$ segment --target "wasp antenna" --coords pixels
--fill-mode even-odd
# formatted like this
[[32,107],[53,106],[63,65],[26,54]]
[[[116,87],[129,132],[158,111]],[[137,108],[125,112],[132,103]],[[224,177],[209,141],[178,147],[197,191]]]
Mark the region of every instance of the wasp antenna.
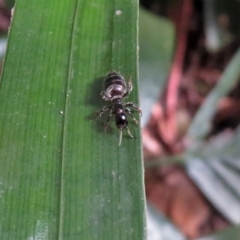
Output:
[[134,138],[129,129],[126,125],[125,128],[126,128],[128,133],[131,138]]
[[122,130],[120,130],[119,141],[119,147],[121,145],[122,141]]

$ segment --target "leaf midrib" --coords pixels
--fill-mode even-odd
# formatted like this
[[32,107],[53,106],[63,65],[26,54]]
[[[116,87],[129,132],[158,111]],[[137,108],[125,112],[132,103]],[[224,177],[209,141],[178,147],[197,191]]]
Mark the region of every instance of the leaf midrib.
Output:
[[64,97],[64,107],[62,127],[61,142],[60,163],[61,167],[60,184],[59,205],[59,212],[58,233],[58,239],[60,240],[65,238],[63,238],[64,210],[64,167],[65,159],[66,139],[67,120],[68,112],[68,107],[69,99],[68,94],[70,87],[70,83],[72,76],[71,72],[72,68],[73,54],[73,45],[74,40],[73,38],[76,27],[76,15],[78,8],[79,0],[76,0],[75,3],[74,11],[72,21],[73,22],[70,37],[70,44],[69,49],[70,47],[69,56],[69,62],[67,70],[68,70],[65,90]]

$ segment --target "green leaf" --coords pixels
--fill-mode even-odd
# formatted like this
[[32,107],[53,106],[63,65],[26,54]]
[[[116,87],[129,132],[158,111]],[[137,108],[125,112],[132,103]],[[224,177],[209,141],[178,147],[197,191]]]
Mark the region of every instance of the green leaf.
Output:
[[0,64],[2,64],[2,62],[5,52],[6,48],[6,44],[7,40],[6,37],[0,36],[0,62],[1,60]]
[[29,1],[23,0],[16,3],[1,82],[0,105],[0,194],[0,213],[1,239],[122,239],[145,239],[145,202],[143,186],[143,173],[140,132],[139,128],[130,122],[129,127],[135,138],[131,140],[124,131],[123,144],[118,148],[119,133],[115,125],[104,134],[104,126],[107,117],[91,121],[90,116],[105,104],[100,97],[104,76],[111,70],[118,71],[127,78],[132,76],[134,89],[128,100],[138,103],[137,25],[138,19],[138,1],[118,0],[112,1],[100,0],[50,1],[42,0],[29,4]]
[[231,89],[235,86],[240,76],[240,48],[233,58],[224,72],[215,88],[211,92],[208,96],[198,112],[197,113],[188,131],[188,135],[192,140],[196,139],[201,140],[208,134],[211,129],[211,120],[215,113],[219,99],[228,94]]
[[161,94],[164,89],[165,85],[167,81],[167,77],[171,62],[174,48],[175,34],[174,27],[171,22],[162,17],[156,16],[142,9],[140,10],[139,25],[139,43],[140,47],[139,62],[140,70],[139,68],[140,84],[140,97],[141,105],[143,110],[142,127],[146,124],[151,113],[152,106],[157,100]]
[[151,240],[163,239],[166,240],[184,240],[186,239],[182,233],[160,212],[157,211],[154,207],[149,204],[147,204],[147,209],[148,229],[148,239]]
[[189,175],[196,184],[213,205],[217,209],[233,224],[240,224],[240,192],[239,188],[240,174],[239,175],[240,169],[239,158],[240,152],[239,148],[240,132],[239,128],[234,135],[230,137],[225,135],[224,133],[205,145],[204,144],[195,151],[186,153],[186,157],[187,161],[186,166]]
[[199,238],[196,240],[236,240],[240,239],[240,230],[239,226],[235,226],[237,227],[232,227],[221,231],[206,237]]
[[239,14],[238,10],[240,5],[238,0],[233,0],[228,2],[227,4],[225,0],[212,0],[204,2],[204,15],[203,13],[205,24],[206,46],[208,50],[214,52],[218,51],[234,40],[234,39],[239,37],[240,30],[239,19]]

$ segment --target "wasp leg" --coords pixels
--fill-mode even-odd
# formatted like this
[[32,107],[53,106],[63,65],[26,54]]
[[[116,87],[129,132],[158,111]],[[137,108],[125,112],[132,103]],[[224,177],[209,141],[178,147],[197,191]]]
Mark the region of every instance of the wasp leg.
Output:
[[126,128],[128,133],[131,138],[134,138],[129,129],[125,124],[125,128]]
[[[119,142],[119,147],[121,145],[122,141],[122,129],[120,129]],[[125,127],[127,131],[129,136],[132,138],[134,138],[129,129],[125,124],[124,129]]]
[[108,107],[103,107],[101,110],[96,113],[94,118],[101,117],[104,112],[111,110],[112,107],[110,106],[106,106]]
[[[110,96],[108,92],[104,91],[102,91],[100,95],[101,95],[102,99],[104,99],[106,101],[112,101],[112,99],[111,94]],[[111,92],[112,91],[114,87],[113,86],[109,86],[108,89],[109,92]]]
[[124,93],[123,98],[129,95],[133,88],[131,77],[130,77],[128,81],[127,90],[125,94]]
[[119,141],[119,147],[121,145],[122,139],[122,130],[120,128]]
[[130,93],[132,91],[133,87],[132,81],[132,77],[130,75],[130,78],[128,80],[128,92]]
[[111,109],[106,123],[105,128],[105,132],[106,132],[109,125],[110,119],[111,118],[113,114],[112,109]]
[[128,102],[124,104],[124,107],[131,107],[138,111],[141,115],[142,117],[142,112],[141,108],[132,102]]
[[104,91],[102,91],[101,94],[102,99],[104,99],[106,101],[110,101],[111,99],[108,95],[107,97]]
[[130,110],[130,109],[127,108],[123,110],[129,115],[136,125],[140,124],[138,122],[133,116]]

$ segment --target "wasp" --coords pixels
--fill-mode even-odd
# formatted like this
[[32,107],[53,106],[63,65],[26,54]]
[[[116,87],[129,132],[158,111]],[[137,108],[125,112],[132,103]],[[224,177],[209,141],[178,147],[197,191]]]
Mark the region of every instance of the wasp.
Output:
[[138,125],[138,121],[133,117],[130,107],[137,111],[142,115],[142,111],[137,105],[132,102],[128,102],[124,103],[123,99],[129,95],[133,88],[132,84],[131,77],[129,79],[127,84],[125,80],[120,74],[115,71],[111,71],[111,72],[107,74],[104,84],[104,90],[100,93],[103,100],[111,102],[110,106],[103,107],[101,110],[96,113],[96,117],[101,117],[103,113],[108,112],[109,113],[105,127],[105,131],[106,131],[112,116],[115,115],[115,121],[116,125],[120,131],[119,142],[120,147],[122,140],[122,130],[125,129],[127,130],[128,134],[131,138],[134,138],[131,133],[128,127],[128,123],[127,116],[128,116]]

